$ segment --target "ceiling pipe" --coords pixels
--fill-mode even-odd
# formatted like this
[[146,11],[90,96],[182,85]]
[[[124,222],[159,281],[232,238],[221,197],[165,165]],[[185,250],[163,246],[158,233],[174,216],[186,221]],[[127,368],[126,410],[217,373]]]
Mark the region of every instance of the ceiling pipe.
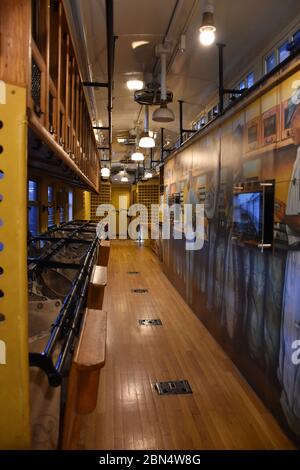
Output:
[[[163,39],[162,43],[163,45],[166,41],[168,37],[168,35],[170,31],[175,17],[181,0],[176,0],[174,6],[169,22],[165,33]],[[155,74],[159,62],[159,58],[157,58],[153,68],[153,74]]]
[[[88,78],[88,82],[90,82],[92,78],[92,70],[88,52],[87,39],[87,35],[82,18],[82,5],[79,0],[74,1],[70,0],[65,0],[63,3],[68,19],[72,18],[72,21],[68,21],[69,26],[72,33],[72,37],[74,41],[74,49],[77,61],[82,75]],[[92,120],[96,120],[96,112],[97,108],[94,90],[90,88],[88,88],[85,93]]]
[[155,146],[155,141],[153,137],[150,137],[149,132],[149,106],[145,104],[144,124],[144,131],[139,141],[139,146],[142,148],[154,148]]
[[157,46],[157,55],[160,55],[161,59],[161,107],[155,110],[152,117],[153,121],[158,122],[166,123],[171,122],[175,120],[175,116],[172,110],[167,108],[167,97],[166,80],[167,54],[170,48],[165,45],[161,44],[161,45]]

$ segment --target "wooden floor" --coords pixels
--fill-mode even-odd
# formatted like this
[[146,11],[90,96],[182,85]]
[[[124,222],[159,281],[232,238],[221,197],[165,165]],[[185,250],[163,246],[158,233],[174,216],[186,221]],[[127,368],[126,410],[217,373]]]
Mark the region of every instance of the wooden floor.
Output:
[[[78,419],[73,431],[72,448],[77,449],[202,449],[292,449],[293,445],[283,433],[276,422],[232,363],[205,328],[192,312],[164,275],[160,263],[149,248],[139,247],[136,243],[115,241],[112,247],[109,267],[108,284],[105,295],[104,308],[108,313],[107,359],[101,376],[97,410],[91,415]],[[185,396],[158,396],[153,387],[154,381],[167,381],[187,379],[191,385],[194,394]],[[160,318],[164,325],[159,327],[140,327],[137,320]],[[136,288],[149,288],[149,294],[135,294],[130,291]],[[140,275],[129,275],[128,271],[139,271]]]

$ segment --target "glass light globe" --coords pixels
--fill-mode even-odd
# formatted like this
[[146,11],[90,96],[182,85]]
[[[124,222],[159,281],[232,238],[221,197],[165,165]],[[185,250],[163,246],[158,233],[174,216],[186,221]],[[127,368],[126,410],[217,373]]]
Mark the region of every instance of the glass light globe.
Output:
[[155,142],[153,138],[149,136],[145,136],[141,138],[139,142],[139,146],[142,148],[154,148],[155,146]]
[[212,26],[204,26],[200,28],[200,30],[199,39],[202,45],[207,46],[208,46],[212,45],[215,41],[215,34],[216,28]]
[[140,152],[134,152],[131,156],[131,160],[134,161],[144,161],[144,155]]
[[128,80],[127,83],[127,88],[131,91],[135,91],[142,90],[144,86],[144,82],[141,80]]
[[102,168],[101,171],[101,176],[105,178],[105,177],[109,177],[110,175],[110,169],[108,168]]

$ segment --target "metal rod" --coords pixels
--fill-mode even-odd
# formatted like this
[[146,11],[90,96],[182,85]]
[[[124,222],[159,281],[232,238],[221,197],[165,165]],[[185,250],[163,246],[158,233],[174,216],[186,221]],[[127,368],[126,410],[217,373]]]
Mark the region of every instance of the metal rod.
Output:
[[161,164],[164,160],[164,128],[161,128]]
[[223,53],[226,46],[226,45],[221,43],[217,43],[218,50],[219,56],[219,114],[222,114],[224,110],[224,57]]
[[107,46],[107,63],[108,85],[108,115],[109,125],[108,123],[109,131],[109,144],[110,160],[112,156],[112,121],[113,99],[113,84],[114,62],[115,47],[114,26],[114,0],[106,0],[106,12]]
[[183,110],[183,105],[184,101],[180,100],[178,100],[179,106],[179,113],[180,131],[180,145],[184,144],[183,143]]
[[[170,30],[176,13],[177,9],[179,5],[180,0],[176,0],[174,6],[171,16],[168,23],[167,28],[164,35],[162,42],[163,44],[165,43]],[[154,74],[158,65],[159,59],[157,58],[154,65],[152,73]]]
[[93,126],[94,131],[95,130],[108,131],[111,129],[109,127],[97,126]]
[[82,84],[84,87],[88,87],[103,88],[107,88],[109,87],[109,83],[97,82],[82,82]]
[[76,244],[86,244],[90,245],[91,243],[92,242],[84,239],[73,238],[59,237],[50,237],[44,236],[42,237],[37,237],[32,241],[42,241],[55,243],[59,241],[63,241],[67,244],[75,243]]
[[[41,260],[43,261],[39,261],[39,267],[43,267],[55,269],[72,269],[77,270],[82,268],[82,264],[63,262],[55,261]],[[29,263],[34,262],[36,262],[36,259],[30,259],[29,257],[28,261]]]

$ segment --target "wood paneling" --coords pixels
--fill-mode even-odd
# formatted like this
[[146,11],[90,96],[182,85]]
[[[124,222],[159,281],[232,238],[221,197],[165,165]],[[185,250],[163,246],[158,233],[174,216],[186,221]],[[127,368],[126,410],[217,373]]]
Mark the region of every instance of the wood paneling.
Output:
[[0,5],[0,79],[7,83],[27,87],[29,80],[29,55],[30,33],[30,0],[1,0]]

